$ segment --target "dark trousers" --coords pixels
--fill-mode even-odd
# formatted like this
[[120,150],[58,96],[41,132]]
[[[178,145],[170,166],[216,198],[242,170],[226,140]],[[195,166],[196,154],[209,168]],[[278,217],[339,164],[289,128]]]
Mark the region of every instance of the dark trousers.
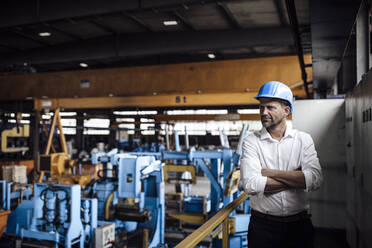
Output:
[[255,216],[251,216],[250,222],[248,230],[248,247],[251,248],[313,248],[313,239],[314,231],[312,223],[310,218],[298,220],[299,221],[284,223],[286,222],[278,222],[270,220],[260,218]]

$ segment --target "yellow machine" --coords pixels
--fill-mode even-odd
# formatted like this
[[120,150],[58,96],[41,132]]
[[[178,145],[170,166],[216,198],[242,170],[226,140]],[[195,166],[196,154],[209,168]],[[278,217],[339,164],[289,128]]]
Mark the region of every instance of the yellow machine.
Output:
[[[67,152],[66,140],[62,129],[61,120],[59,113],[59,109],[57,109],[54,114],[54,116],[50,130],[48,141],[45,153],[39,156],[38,169],[40,176],[38,182],[41,183],[44,179],[45,173],[49,173],[50,177],[48,178],[48,182],[58,183],[63,184],[79,184],[83,187],[91,181],[91,177],[86,175],[82,176],[73,174],[73,168],[76,161],[72,160]],[[55,127],[58,122],[59,136],[62,149],[62,152],[59,153],[55,152],[52,142]],[[46,129],[42,119],[40,117],[45,133]],[[49,153],[51,148],[53,149],[54,153]]]
[[3,130],[1,133],[1,152],[5,153],[9,153],[18,152],[28,151],[30,149],[27,147],[8,147],[8,137],[29,137],[29,132],[30,126],[28,125],[23,125],[25,126],[15,127],[14,128],[7,130]]

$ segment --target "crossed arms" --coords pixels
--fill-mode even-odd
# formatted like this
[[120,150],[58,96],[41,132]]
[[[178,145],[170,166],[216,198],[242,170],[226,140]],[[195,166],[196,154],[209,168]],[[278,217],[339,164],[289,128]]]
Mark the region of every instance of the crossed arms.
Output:
[[262,169],[261,172],[262,176],[266,176],[268,178],[267,179],[264,192],[266,194],[271,194],[280,192],[285,190],[292,189],[305,189],[306,185],[304,173],[300,170],[290,171],[285,171],[269,169]]
[[261,165],[265,163],[265,151],[259,149],[262,148],[253,143],[257,143],[252,135],[243,142],[243,150],[241,158],[241,185],[245,192],[252,195],[259,194],[271,194],[291,189],[303,189],[306,191],[313,191],[318,189],[322,181],[322,173],[321,168],[313,142],[310,136],[306,136],[303,143],[301,160],[297,161],[300,168],[296,170],[289,171],[285,171],[273,169],[262,169]]

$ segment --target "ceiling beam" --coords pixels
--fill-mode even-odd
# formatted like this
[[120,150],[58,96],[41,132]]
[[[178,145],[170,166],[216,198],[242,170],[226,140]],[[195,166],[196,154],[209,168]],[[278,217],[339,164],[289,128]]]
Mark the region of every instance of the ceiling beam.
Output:
[[232,27],[239,29],[242,28],[241,26],[225,2],[217,1],[217,6],[219,7],[221,14],[225,17]]
[[66,31],[60,29],[53,25],[52,24],[43,22],[42,25],[49,29],[54,30],[52,31],[57,32],[63,35],[73,39],[76,40],[82,40],[82,38],[76,35]]
[[215,3],[215,0],[206,0],[202,1],[198,0],[159,0],[155,1],[151,0],[127,0],[123,1],[119,0],[108,0],[104,1],[98,0],[90,0],[88,5],[85,0],[66,0],[62,1],[56,0],[41,1],[37,0],[18,0],[16,1],[7,1],[0,9],[0,28],[52,21],[70,18],[90,16],[102,15],[124,11],[132,11],[148,9],[179,7],[186,5],[191,5],[205,3]]
[[297,14],[294,0],[286,0],[286,3],[287,11],[290,23],[292,27],[293,36],[295,45],[298,55],[301,70],[302,76],[302,78],[304,85],[307,97],[308,98],[310,98],[310,94],[307,79],[307,72],[306,72],[304,59],[303,50],[302,46],[301,39],[297,17]]
[[[223,93],[189,94],[169,94],[163,95],[141,96],[108,97],[96,97],[74,98],[61,98],[39,99],[34,99],[34,109],[36,110],[61,108],[70,110],[73,109],[85,109],[108,108],[133,107],[164,107],[213,106],[257,105],[258,101],[254,98],[257,94],[257,92],[245,92],[243,93]],[[303,90],[293,90],[293,94],[296,96],[303,96],[304,94]],[[231,118],[231,115],[224,115],[225,118]]]
[[174,11],[170,14],[173,14],[181,23],[183,25],[188,29],[191,30],[196,30],[193,25],[188,21],[190,20],[188,20],[177,11]]
[[283,6],[282,1],[274,1],[275,6],[277,11],[278,17],[282,26],[287,26],[288,24],[286,20],[285,14],[285,10]]
[[94,24],[96,26],[101,29],[105,32],[113,34],[113,35],[117,33],[114,29],[108,26],[107,25],[100,22],[99,18],[95,18],[89,21]]
[[138,17],[136,15],[125,12],[122,12],[123,17],[128,18],[134,22],[141,28],[142,28],[147,31],[150,32],[154,32],[154,30],[148,25]]
[[0,57],[0,65],[18,64],[27,61],[31,64],[52,63],[83,60],[133,56],[145,56],[203,51],[216,51],[222,49],[243,48],[255,46],[269,46],[292,45],[293,41],[291,35],[291,29],[284,27],[276,27],[272,28],[247,29],[237,30],[216,30],[194,31],[186,31],[155,33],[148,33],[122,34],[115,36],[108,36],[64,44],[33,49],[21,52],[16,52]]
[[37,43],[44,46],[49,46],[50,44],[50,43],[43,41],[40,40],[30,35],[28,35],[20,31],[14,30],[12,30],[8,31],[16,35],[29,40],[35,43]]
[[1,44],[0,43],[0,47],[4,47],[3,48],[15,51],[21,51],[23,50],[12,46]]

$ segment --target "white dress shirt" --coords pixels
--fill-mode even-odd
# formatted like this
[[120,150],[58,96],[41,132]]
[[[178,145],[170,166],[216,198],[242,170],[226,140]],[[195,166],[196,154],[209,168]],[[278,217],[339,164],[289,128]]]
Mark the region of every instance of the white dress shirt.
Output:
[[[293,129],[287,124],[286,132],[280,141],[273,139],[264,127],[260,131],[253,133],[244,139],[243,148],[240,164],[241,170],[241,183],[246,193],[251,194],[250,204],[251,208],[262,213],[278,216],[287,216],[295,214],[308,209],[309,205],[306,196],[306,191],[313,191],[319,188],[322,181],[322,171],[312,138],[309,134]],[[295,189],[287,190],[269,195],[264,195],[264,191],[267,179],[267,177],[261,175],[261,169],[271,169],[287,171],[292,171],[300,168],[305,175],[306,189]]]

